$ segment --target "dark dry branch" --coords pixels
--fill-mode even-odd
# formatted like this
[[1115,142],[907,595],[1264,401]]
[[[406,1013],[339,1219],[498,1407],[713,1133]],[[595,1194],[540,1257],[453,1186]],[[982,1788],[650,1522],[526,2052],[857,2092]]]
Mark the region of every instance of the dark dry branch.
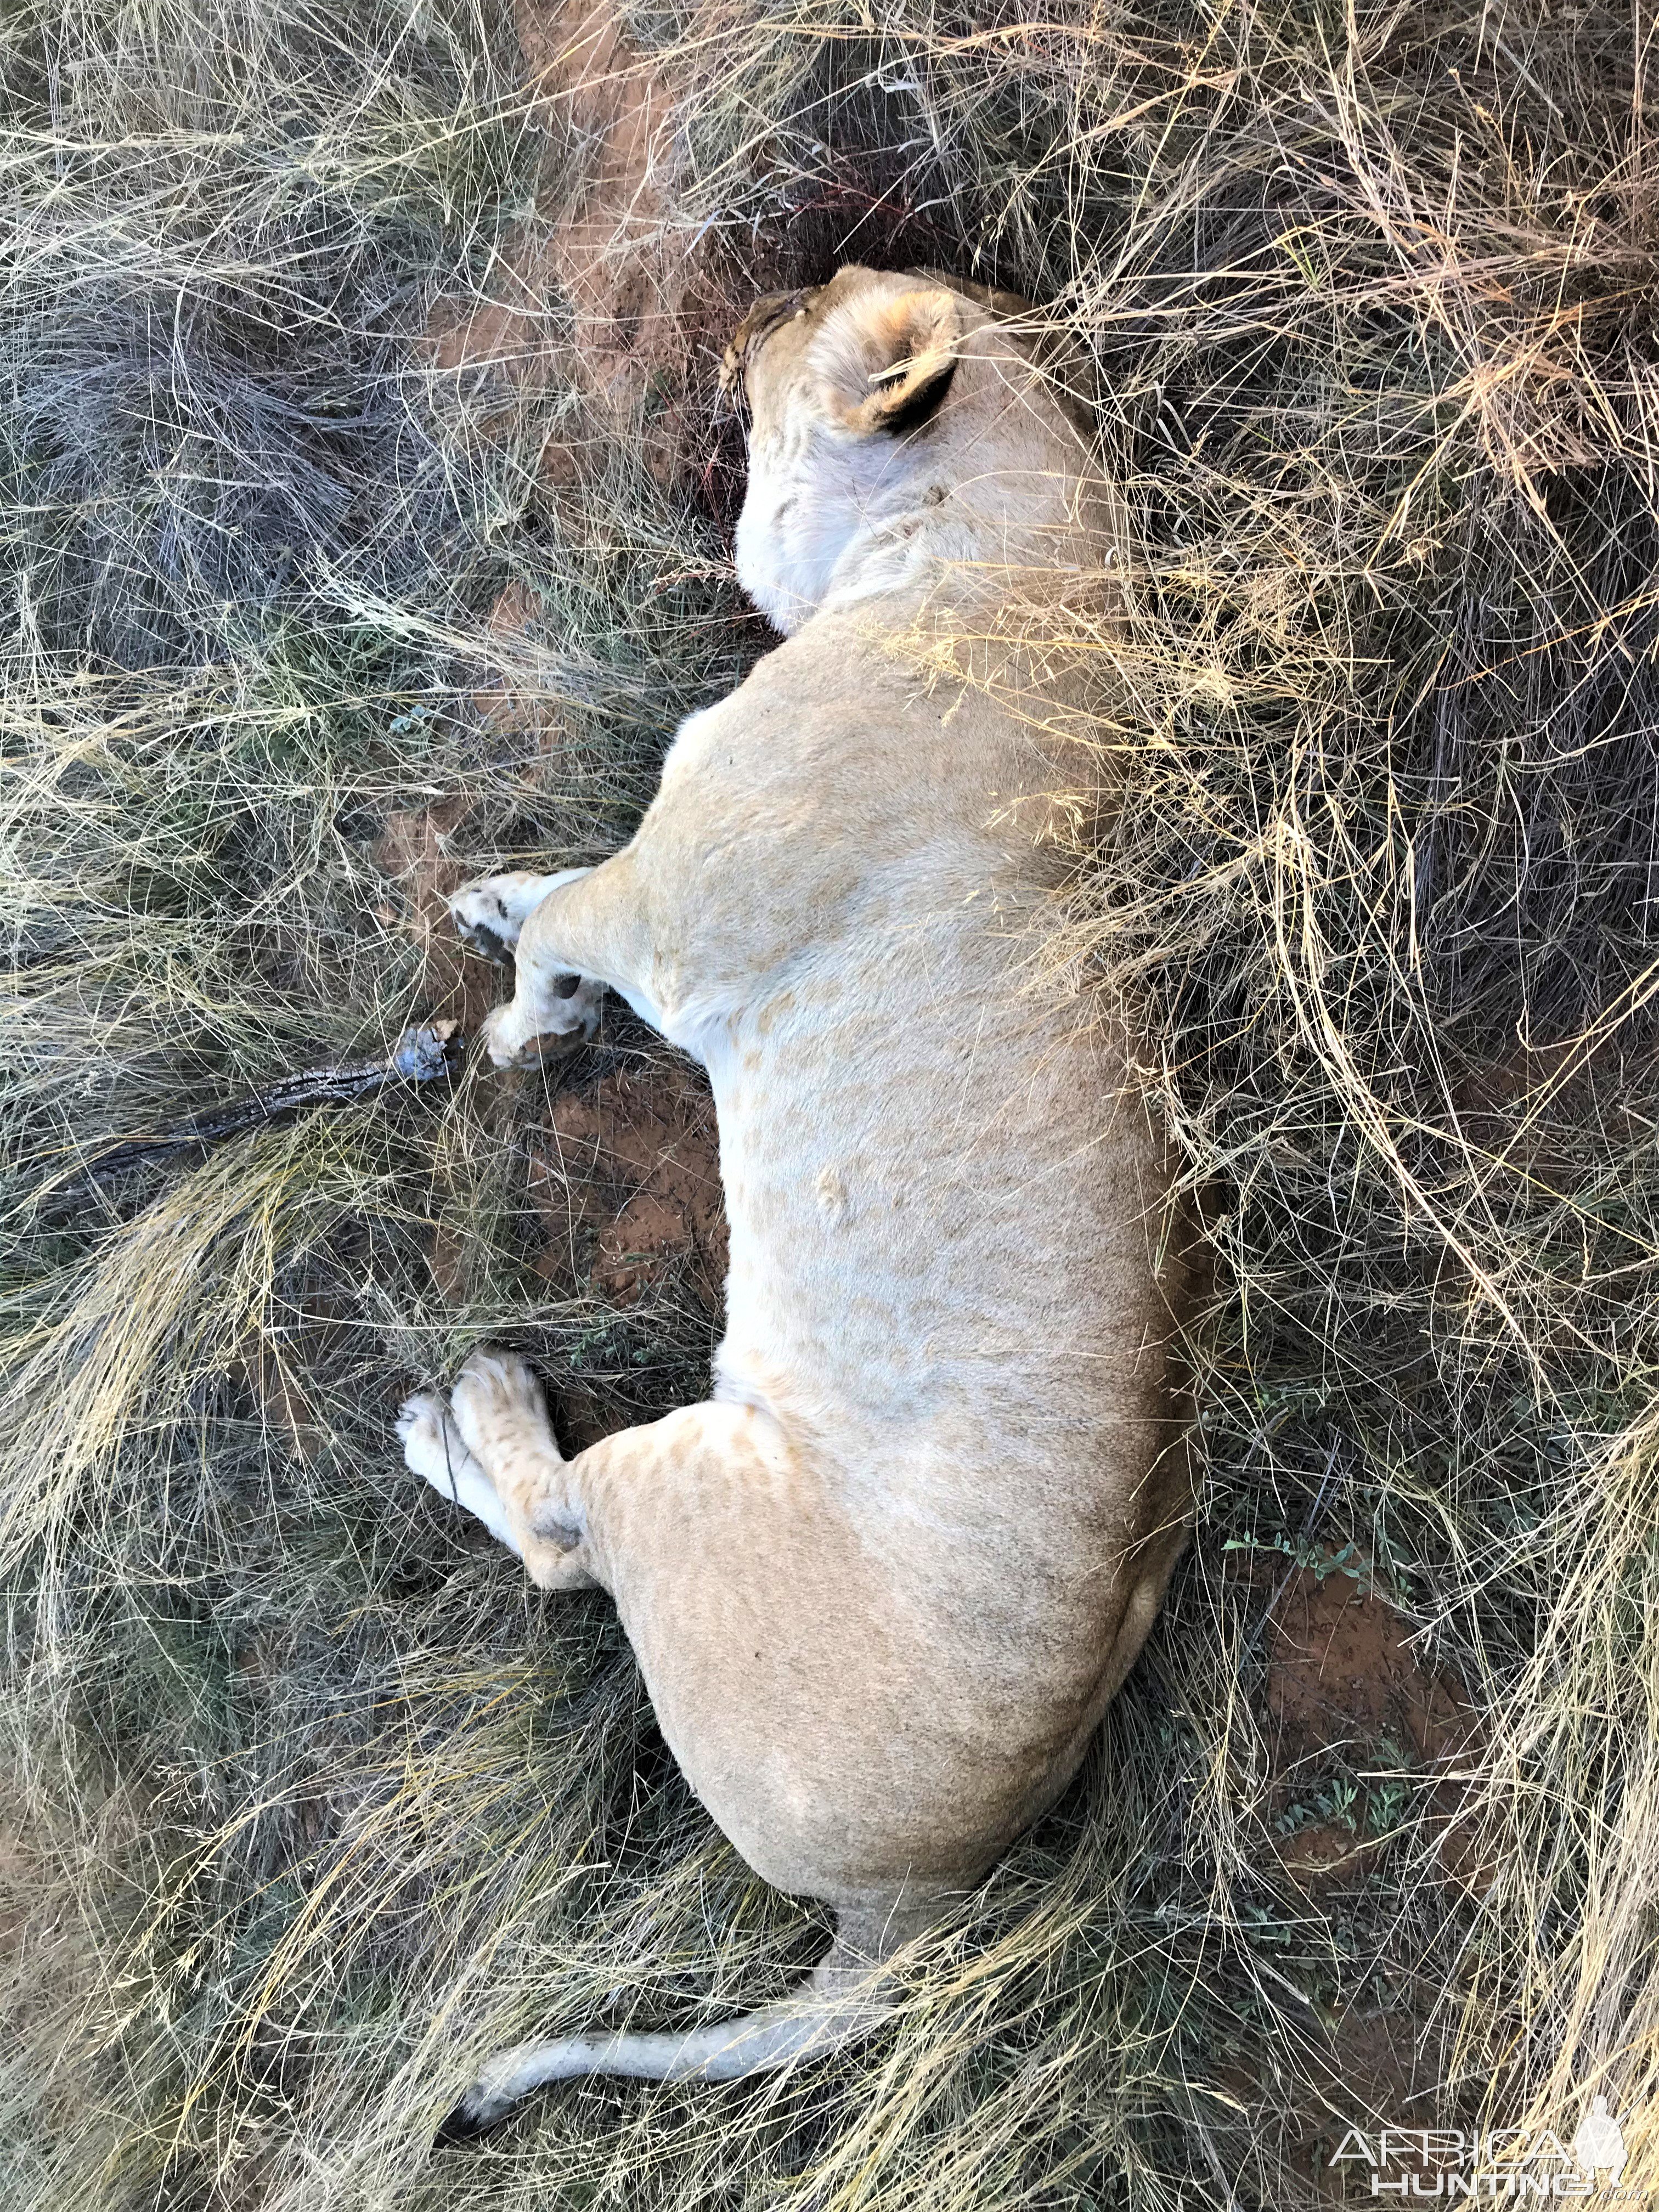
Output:
[[197,1116],[171,1132],[126,1138],[94,1156],[80,1172],[88,1177],[117,1174],[157,1155],[180,1152],[204,1153],[214,1146],[319,1105],[359,1103],[394,1084],[422,1085],[454,1077],[462,1040],[452,1022],[406,1029],[389,1056],[374,1060],[310,1069],[286,1076],[252,1096]]

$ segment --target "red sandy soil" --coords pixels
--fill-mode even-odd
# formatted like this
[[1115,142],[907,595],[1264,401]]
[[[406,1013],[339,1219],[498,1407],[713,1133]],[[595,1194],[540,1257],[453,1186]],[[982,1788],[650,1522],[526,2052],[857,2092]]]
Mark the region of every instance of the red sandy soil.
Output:
[[[1377,1778],[1396,1770],[1410,1777],[1410,1812],[1421,1811],[1419,1790],[1431,1788],[1441,1871],[1449,1881],[1473,1885],[1480,1880],[1478,1843],[1456,1779],[1474,1754],[1475,1723],[1451,1680],[1425,1663],[1401,1617],[1380,1593],[1339,1569],[1324,1574],[1307,1566],[1292,1572],[1273,1605],[1265,1695],[1273,1802],[1279,1810],[1292,1807],[1336,1753],[1351,1771]],[[1322,1821],[1275,1839],[1284,1869],[1303,1887],[1364,1878],[1369,1858],[1387,1839],[1365,1838],[1339,1824]]]
[[470,1038],[492,1006],[509,993],[503,986],[503,971],[466,952],[448,915],[447,896],[478,873],[477,867],[449,852],[447,841],[468,812],[465,799],[453,796],[426,807],[399,811],[389,816],[371,858],[387,880],[387,895],[380,906],[380,918],[390,927],[406,930],[419,948],[422,962],[416,992],[423,1018],[453,1018]]
[[691,1069],[672,1062],[649,1077],[618,1069],[555,1098],[547,1130],[535,1146],[530,1187],[548,1226],[548,1243],[538,1267],[550,1280],[573,1285],[583,1280],[615,1304],[629,1304],[683,1263],[696,1295],[708,1306],[718,1302],[726,1272],[726,1241],[714,1109],[706,1087]]
[[[713,1104],[705,1083],[690,1064],[669,1060],[647,1073],[617,1067],[556,1091],[544,1127],[532,1140],[531,1190],[547,1238],[536,1267],[550,1282],[569,1292],[586,1286],[620,1306],[677,1279],[707,1307],[719,1306],[726,1266],[726,1234]],[[477,868],[449,850],[451,832],[464,849],[465,800],[454,799],[391,816],[373,855],[387,879],[382,918],[412,934],[423,957],[414,997],[423,1015],[453,1017],[471,1036],[489,1007],[511,994],[511,974],[465,952],[449,920],[447,899]],[[446,1295],[465,1296],[461,1257],[441,1236],[431,1256],[434,1277]],[[297,1433],[289,1383],[273,1374],[264,1394],[273,1417]]]
[[[1461,1779],[1480,1753],[1478,1725],[1452,1680],[1426,1662],[1404,1620],[1368,1577],[1301,1566],[1271,1589],[1264,1696],[1270,1818],[1305,1802],[1339,1766],[1362,1778],[1357,1827],[1324,1819],[1272,1838],[1284,1875],[1306,1900],[1298,1910],[1316,1914],[1339,1892],[1363,1887],[1380,1853],[1401,1844],[1369,1832],[1370,1790],[1395,1773],[1407,1781],[1402,1820],[1420,1821],[1427,1792],[1429,1819],[1404,1847],[1433,1851],[1424,1875],[1453,1887],[1481,1887],[1486,1877],[1475,1822]],[[1338,2015],[1309,2014],[1305,2051],[1311,2080],[1323,2087],[1282,2148],[1315,2200],[1339,2205],[1363,2197],[1365,2176],[1326,2161],[1349,2124],[1388,2122],[1401,2127],[1433,2124],[1440,2107],[1439,2062],[1408,2002],[1369,1993]],[[1226,2083],[1246,2109],[1258,2097],[1260,2086],[1241,2076]]]
[[[634,422],[649,465],[669,476],[685,461],[688,441],[684,410],[694,386],[701,390],[738,318],[701,255],[676,228],[672,214],[675,158],[668,88],[629,41],[617,9],[602,0],[518,0],[514,19],[534,100],[558,136],[580,146],[582,174],[574,200],[563,167],[555,164],[533,216],[514,233],[491,272],[489,299],[434,313],[430,328],[433,366],[441,373],[483,372],[520,386],[544,382],[555,368],[578,380],[592,402],[617,422]],[[555,343],[549,307],[556,301],[569,318],[568,342]],[[544,463],[556,482],[568,458],[555,448]],[[648,421],[638,420],[647,395],[653,403]]]

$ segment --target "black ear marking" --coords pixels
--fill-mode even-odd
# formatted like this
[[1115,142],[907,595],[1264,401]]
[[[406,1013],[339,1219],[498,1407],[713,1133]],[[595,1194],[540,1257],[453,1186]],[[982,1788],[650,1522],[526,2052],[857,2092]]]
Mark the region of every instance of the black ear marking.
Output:
[[884,434],[900,434],[922,428],[938,411],[948,392],[957,368],[957,359],[953,356],[945,362],[937,372],[915,386],[890,410],[882,412],[876,426]]
[[447,2114],[434,2132],[432,2146],[434,2150],[469,2141],[485,2131],[487,2124],[471,2119],[467,2115],[465,2106],[462,2104],[456,2106]]

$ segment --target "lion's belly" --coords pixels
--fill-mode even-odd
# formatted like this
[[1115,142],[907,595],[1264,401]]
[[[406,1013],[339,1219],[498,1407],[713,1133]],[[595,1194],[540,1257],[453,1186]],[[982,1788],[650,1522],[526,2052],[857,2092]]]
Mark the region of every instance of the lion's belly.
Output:
[[731,1237],[726,1331],[716,1371],[720,1395],[751,1396],[819,1433],[838,1431],[852,1462],[897,1440],[933,1439],[933,1457],[976,1462],[969,1486],[1006,1484],[1017,1461],[1025,1478],[1095,1501],[1145,1456],[1133,1435],[1159,1407],[1161,1324],[1155,1265],[1167,1176],[1139,1098],[1114,1099],[1125,1079],[1121,1049],[984,978],[964,975],[975,948],[951,971],[933,944],[923,988],[876,994],[856,972],[809,978],[786,1006],[756,1008],[710,1057]]

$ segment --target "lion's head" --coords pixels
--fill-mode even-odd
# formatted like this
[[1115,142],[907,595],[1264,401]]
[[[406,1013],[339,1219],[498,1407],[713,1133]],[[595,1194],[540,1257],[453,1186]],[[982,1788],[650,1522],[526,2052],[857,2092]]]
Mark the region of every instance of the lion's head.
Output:
[[739,580],[779,629],[789,634],[830,598],[855,598],[893,586],[931,561],[983,565],[989,544],[1011,552],[1010,533],[1078,532],[1076,492],[1085,459],[1075,427],[1038,373],[1030,343],[1008,319],[1024,302],[923,273],[882,272],[848,264],[824,285],[760,299],[744,318],[722,362],[721,388],[747,404],[750,477],[735,545]]

